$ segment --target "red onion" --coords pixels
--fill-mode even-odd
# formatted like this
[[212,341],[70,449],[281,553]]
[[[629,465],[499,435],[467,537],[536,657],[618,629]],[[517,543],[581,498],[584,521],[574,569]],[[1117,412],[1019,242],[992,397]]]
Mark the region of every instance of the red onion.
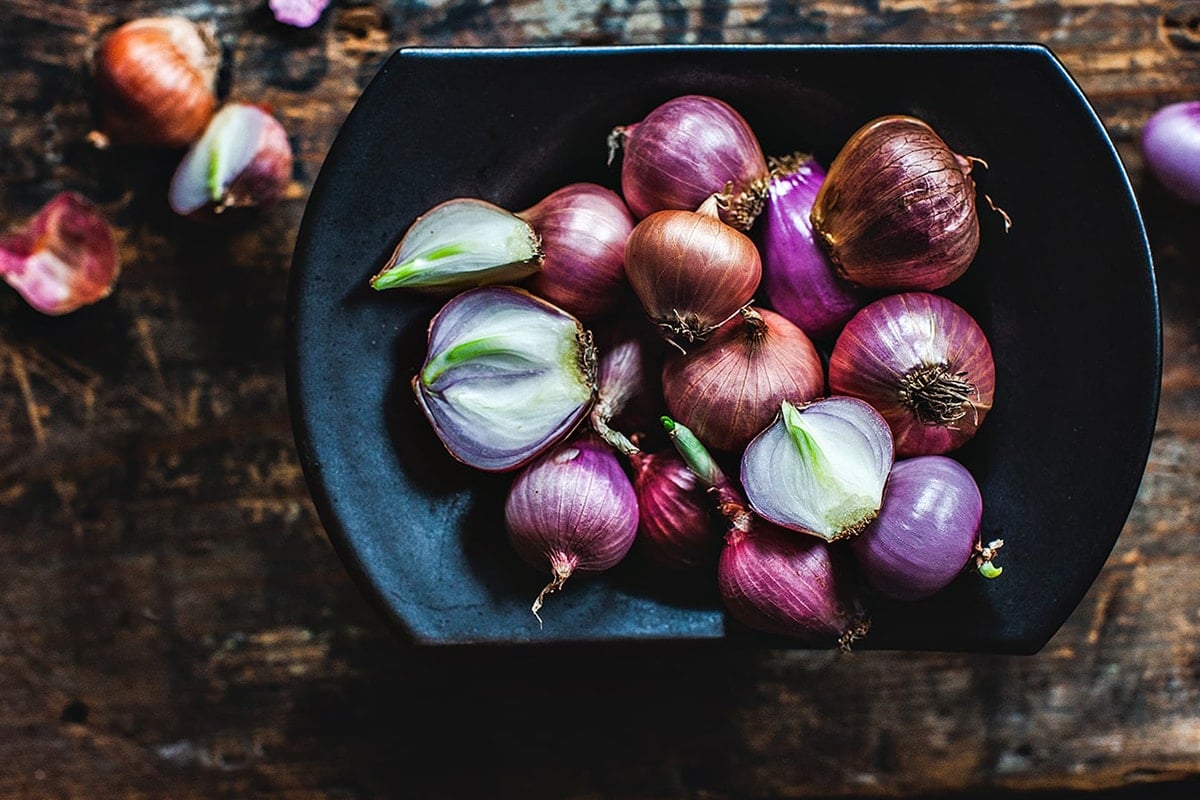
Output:
[[577,572],[599,572],[612,568],[624,558],[634,542],[638,524],[637,499],[630,481],[611,449],[594,437],[584,436],[558,445],[533,462],[517,476],[506,499],[505,518],[509,540],[520,558],[536,569],[549,569],[552,579],[535,600],[532,609],[536,617],[547,595],[561,588],[568,577]]
[[109,296],[120,273],[120,265],[112,228],[92,203],[78,194],[65,192],[57,195],[46,204],[19,229],[0,238],[0,276],[16,290],[31,307],[47,315],[63,315]]
[[937,455],[918,457],[897,462],[890,475],[879,515],[851,544],[867,583],[886,596],[899,600],[921,600],[942,589],[963,571],[975,550],[982,511],[982,500],[979,489],[969,471],[953,459]]
[[830,391],[861,398],[877,408],[893,431],[898,457],[947,453],[971,439],[992,406],[995,382],[995,370],[990,345],[978,324],[964,309],[942,296],[916,292],[885,296],[863,308],[847,324],[834,345],[829,364]]
[[813,157],[804,153],[772,161],[772,176],[768,185],[766,204],[760,223],[760,242],[763,265],[763,291],[771,307],[815,339],[832,339],[849,318],[868,301],[868,294],[839,279],[822,245],[815,239],[810,214],[818,191],[825,177],[825,171]]
[[571,433],[591,408],[594,398],[596,358],[590,335],[566,312],[522,290],[506,287],[486,287],[462,292],[444,305],[429,325],[427,357],[412,384],[422,409],[442,442],[455,458],[480,470],[499,472],[522,466]]
[[718,585],[726,608],[736,619],[755,630],[794,637],[813,642],[836,641],[842,649],[849,649],[850,643],[866,634],[869,625],[856,593],[852,565],[844,554],[819,539],[800,535],[769,524],[757,523],[748,532],[732,531],[728,536],[718,564]]
[[861,531],[878,514],[887,477],[893,463],[893,442],[886,422],[865,402],[849,397],[832,396],[797,408],[784,400],[777,420],[748,444],[741,461],[742,484],[753,510],[769,521],[789,529],[809,533],[829,541],[852,537]]
[[609,137],[610,153],[623,146],[622,192],[630,208],[639,219],[664,209],[695,210],[709,195],[722,194],[722,219],[741,230],[748,230],[761,210],[768,174],[765,158],[755,135],[743,117],[725,102],[704,95],[688,95],[672,99],[657,107],[640,122],[616,128]]
[[1147,166],[1156,179],[1172,194],[1189,203],[1200,204],[1200,100],[1171,104],[1160,109],[1150,117],[1142,133],[1141,143]]
[[707,488],[674,450],[640,455],[633,459],[635,466],[634,488],[638,498],[639,522],[637,548],[651,561],[660,566],[673,569],[689,568],[714,563],[719,550],[720,538]]
[[540,237],[544,257],[541,267],[525,285],[535,294],[544,298],[584,321],[593,320],[615,310],[626,286],[624,267],[625,244],[635,223],[623,200],[614,191],[592,183],[574,183],[557,190],[518,215],[529,223]]
[[909,116],[887,116],[871,121],[852,136],[834,160],[816,198],[810,218],[840,276],[859,286],[890,290],[913,289],[933,290],[950,284],[968,268],[979,246],[979,224],[975,202],[975,184],[970,174],[974,160],[954,153],[927,123]]
[[722,326],[700,347],[686,355],[676,353],[668,356],[663,369],[663,392],[668,411],[674,418],[688,427],[711,448],[727,451],[740,450],[775,418],[784,399],[799,406],[821,396],[826,385],[820,355],[803,331],[778,314],[763,309],[745,309],[741,315]]
[[696,211],[657,211],[637,224],[626,243],[625,266],[628,279],[647,314],[668,340],[680,346],[703,340],[751,300],[760,283],[762,268],[757,248],[748,237],[717,219],[715,199],[711,198]]
[[717,499],[719,510],[728,522],[725,544],[718,562],[718,586],[726,609],[740,622],[758,631],[795,637],[812,642],[836,640],[842,649],[849,649],[850,643],[866,633],[869,625],[858,599],[857,588],[848,558],[821,540],[787,531],[752,515],[740,491],[731,482],[692,431],[667,417],[662,421],[681,457]]

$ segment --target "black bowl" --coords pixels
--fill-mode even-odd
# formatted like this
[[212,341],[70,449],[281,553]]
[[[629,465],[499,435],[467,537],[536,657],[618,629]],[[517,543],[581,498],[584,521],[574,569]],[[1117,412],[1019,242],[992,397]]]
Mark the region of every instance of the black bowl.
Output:
[[1153,269],[1136,201],[1109,137],[1078,87],[1049,50],[1037,45],[671,46],[497,50],[400,50],[388,61],[349,115],[314,187],[299,236],[290,288],[288,385],[298,447],[320,517],[350,571],[394,623],[415,641],[430,644],[707,640],[796,645],[758,636],[724,616],[710,576],[660,576],[630,560],[602,576],[575,578],[548,600],[541,629],[529,605],[547,578],[519,562],[505,539],[501,508],[509,477],[477,473],[451,460],[412,399],[409,381],[423,360],[426,328],[437,302],[396,292],[374,293],[367,284],[416,216],[446,198],[474,195],[518,211],[569,181],[593,181],[619,189],[619,168],[606,166],[606,134],[677,94],[700,93],[724,98],[748,119],[769,155],[807,149],[827,164],[854,129],[879,114],[906,113],[926,119],[956,151],[986,159],[978,184],[1015,222],[1010,234],[982,205],[983,243],[969,273],[944,292],[971,311],[991,339],[998,373],[995,406],[975,438],[956,454],[975,474],[984,496],[983,538],[1004,538],[1003,576],[991,582],[969,573],[929,601],[873,604],[874,625],[862,648],[1031,653],[1043,647],[1079,602],[1099,572],[1127,518],[1146,463],[1157,410],[1162,343]]

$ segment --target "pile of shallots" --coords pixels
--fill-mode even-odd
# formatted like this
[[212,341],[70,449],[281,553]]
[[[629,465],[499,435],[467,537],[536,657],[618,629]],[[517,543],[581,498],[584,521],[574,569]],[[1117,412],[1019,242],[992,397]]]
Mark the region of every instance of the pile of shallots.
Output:
[[621,193],[590,183],[569,184],[516,214],[477,197],[439,204],[414,221],[371,286],[442,294],[449,298],[429,323],[427,357],[411,384],[424,413],[451,456],[482,471],[516,473],[504,507],[508,538],[519,557],[550,576],[532,611],[573,574],[609,570],[631,553],[667,570],[712,570],[729,615],[752,629],[845,647],[867,631],[870,597],[906,601],[932,596],[973,566],[989,578],[1000,573],[991,560],[1001,541],[980,542],[981,494],[969,470],[947,455],[973,436],[993,405],[994,367],[988,339],[967,311],[936,291],[958,279],[973,261],[981,238],[972,169],[982,161],[956,154],[927,123],[908,115],[871,119],[847,141],[827,170],[803,153],[767,160],[747,120],[721,99],[692,94],[672,99],[610,135],[610,158],[621,152]]

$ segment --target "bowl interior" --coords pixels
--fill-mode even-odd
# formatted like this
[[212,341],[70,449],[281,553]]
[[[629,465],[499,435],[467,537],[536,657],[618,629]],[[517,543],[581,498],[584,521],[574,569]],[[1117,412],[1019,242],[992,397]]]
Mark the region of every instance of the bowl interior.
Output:
[[409,384],[424,356],[425,330],[438,302],[395,292],[375,293],[366,285],[416,216],[449,197],[473,195],[519,211],[567,182],[593,181],[619,190],[619,165],[606,165],[606,137],[612,126],[637,121],[662,101],[687,92],[713,95],[729,102],[750,122],[769,156],[808,150],[826,165],[853,131],[876,115],[907,112],[927,120],[957,152],[983,158],[990,167],[977,173],[977,186],[1014,220],[1010,233],[981,201],[982,245],[968,274],[944,291],[976,318],[991,340],[997,369],[995,406],[975,439],[954,455],[972,469],[984,496],[983,538],[1004,538],[1003,577],[990,582],[968,574],[927,602],[871,604],[875,624],[863,647],[1032,653],[1043,646],[1071,613],[1099,572],[1128,515],[1145,465],[1157,410],[1161,338],[1152,266],[1136,202],[1113,146],[1084,96],[1049,50],[1035,45],[826,46],[694,46],[504,50],[401,50],[390,59],[350,113],[313,190],[297,244],[290,296],[289,392],[301,457],[322,521],[353,575],[401,629],[421,643],[449,643],[707,639],[764,641],[724,617],[709,575],[663,576],[630,561],[603,576],[579,578],[548,600],[541,629],[528,608],[546,578],[517,561],[504,536],[501,507],[510,476],[485,475],[457,464],[446,454],[414,402]]

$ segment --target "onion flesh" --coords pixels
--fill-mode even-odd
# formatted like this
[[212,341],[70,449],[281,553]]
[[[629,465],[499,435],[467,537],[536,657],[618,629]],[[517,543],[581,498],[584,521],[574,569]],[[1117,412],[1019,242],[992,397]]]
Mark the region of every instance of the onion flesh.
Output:
[[798,408],[785,401],[776,420],[747,446],[741,460],[741,479],[752,509],[765,519],[780,526],[833,541],[857,535],[876,515],[881,505],[884,488],[893,460],[893,442],[887,423],[867,404],[855,398],[832,396]]
[[514,283],[531,275],[541,267],[543,256],[537,234],[529,223],[507,210],[486,201],[474,198],[455,198],[437,205],[417,218],[407,230],[386,264],[371,280],[371,287],[377,290],[399,288],[437,295],[449,295],[464,289],[493,284]]
[[447,450],[461,462],[485,471],[498,472],[519,468],[568,435],[590,410],[594,396],[595,351],[590,337],[578,321],[561,310],[521,290],[508,287],[485,287],[461,293],[445,304],[430,323],[426,361],[412,383],[420,405]]

